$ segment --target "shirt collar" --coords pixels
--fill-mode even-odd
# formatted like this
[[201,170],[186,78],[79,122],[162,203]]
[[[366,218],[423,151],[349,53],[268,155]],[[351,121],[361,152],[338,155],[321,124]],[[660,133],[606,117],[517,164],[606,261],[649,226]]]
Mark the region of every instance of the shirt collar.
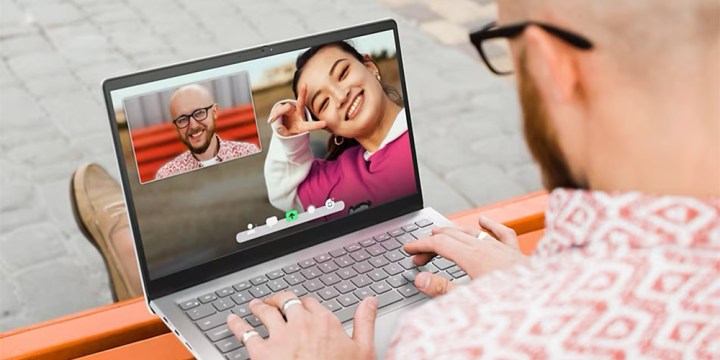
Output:
[[[225,141],[220,138],[219,135],[215,134],[216,139],[217,137],[218,143],[218,151],[215,157],[219,162],[221,162],[225,160],[227,154],[228,148],[225,143]],[[197,163],[197,166],[202,167],[203,167],[202,163],[200,162],[190,150],[188,150],[188,152],[193,160]]]
[[384,148],[388,144],[403,135],[408,130],[407,123],[407,119],[405,115],[405,109],[403,108],[398,114],[395,119],[393,124],[388,133],[381,143],[376,151],[372,152],[366,150],[363,156],[367,162],[371,156],[378,151]]
[[608,192],[558,189],[550,194],[546,216],[546,232],[536,251],[537,256],[547,256],[573,248],[582,248],[586,251],[597,252],[619,251],[631,248],[650,247],[665,244],[675,244],[687,247],[696,247],[709,246],[720,249],[720,197],[706,198],[698,198],[679,196],[654,196],[636,192]]

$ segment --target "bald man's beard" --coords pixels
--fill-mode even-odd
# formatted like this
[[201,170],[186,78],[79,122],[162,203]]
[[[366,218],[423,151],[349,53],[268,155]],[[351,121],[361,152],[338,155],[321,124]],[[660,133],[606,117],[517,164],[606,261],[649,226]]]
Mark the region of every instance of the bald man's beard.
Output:
[[574,179],[557,141],[553,133],[545,105],[542,101],[536,84],[527,69],[524,50],[520,57],[520,67],[518,73],[518,79],[520,94],[520,101],[523,113],[524,135],[530,151],[533,157],[540,167],[545,188],[551,190],[559,187],[576,189],[587,188],[584,185]]
[[215,136],[215,131],[209,127],[205,127],[205,141],[198,146],[193,145],[189,138],[189,131],[185,136],[180,139],[193,154],[202,154],[207,151],[211,144],[212,140]]

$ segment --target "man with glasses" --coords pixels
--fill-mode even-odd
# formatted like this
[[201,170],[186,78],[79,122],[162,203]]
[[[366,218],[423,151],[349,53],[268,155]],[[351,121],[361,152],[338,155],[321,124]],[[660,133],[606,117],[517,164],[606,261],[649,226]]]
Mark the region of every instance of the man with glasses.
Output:
[[214,101],[209,91],[202,86],[193,84],[179,88],[172,96],[170,102],[170,113],[177,131],[178,138],[189,149],[161,167],[156,174],[156,179],[160,179],[175,175],[228,160],[252,154],[261,151],[256,145],[249,143],[222,140],[215,132],[215,122],[218,112],[218,106]]
[[[500,241],[488,239],[475,228],[434,228],[432,236],[405,244],[416,265],[424,264],[437,254],[452,260],[475,280],[468,286],[458,286],[433,273],[419,273],[413,283],[428,296],[440,296],[407,314],[395,334],[387,359],[442,359],[720,358],[720,2],[716,0],[636,0],[632,1],[530,0],[498,0],[499,19],[469,37],[490,70],[499,75],[515,74],[524,116],[524,131],[531,153],[541,167],[545,186],[551,191],[546,218],[545,235],[532,257],[521,256],[514,231],[482,217],[478,223]],[[246,346],[252,358],[374,359],[374,321],[378,302],[372,298],[363,299],[355,313],[353,337],[345,336],[338,322],[315,299],[297,299],[287,291],[250,304],[251,311],[267,326],[270,336],[263,340],[240,317],[229,315],[228,326]]]

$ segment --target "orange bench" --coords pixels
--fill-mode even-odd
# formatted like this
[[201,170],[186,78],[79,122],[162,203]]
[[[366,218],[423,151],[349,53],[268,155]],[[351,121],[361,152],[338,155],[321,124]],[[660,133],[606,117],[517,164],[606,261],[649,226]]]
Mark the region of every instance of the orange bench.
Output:
[[[186,146],[179,140],[175,127],[172,122],[168,121],[164,123],[130,131],[141,181],[145,182],[153,180],[159,168],[183,152],[187,150]],[[216,133],[223,139],[252,143],[259,146],[259,137],[252,104],[220,110],[216,123]]]
[[[98,360],[123,359],[191,359],[192,355],[186,349],[158,318],[149,313],[142,298],[138,298],[120,303],[111,304],[43,323],[0,334],[0,356],[4,359],[47,359],[78,358]],[[477,217],[481,214],[512,227],[518,234],[522,251],[527,254],[531,253],[544,231],[544,211],[548,195],[544,192],[539,192],[452,215],[448,217],[460,226],[477,226]]]

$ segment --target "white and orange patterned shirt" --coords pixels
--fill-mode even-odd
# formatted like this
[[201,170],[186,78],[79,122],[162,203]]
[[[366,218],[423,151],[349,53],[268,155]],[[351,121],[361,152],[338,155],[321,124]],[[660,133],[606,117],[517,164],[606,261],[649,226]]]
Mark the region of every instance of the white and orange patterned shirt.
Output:
[[391,359],[578,359],[582,358],[643,359],[720,359],[720,198],[702,199],[673,196],[654,197],[638,193],[610,193],[565,190],[555,190],[551,194],[546,215],[546,233],[528,264],[489,274],[413,310],[400,325],[387,355]]
[[[189,149],[161,167],[156,174],[155,179],[160,179],[179,174],[203,167],[203,164],[194,157]],[[215,158],[216,162],[221,162],[238,158],[260,152],[260,148],[254,144],[250,143],[230,141],[223,140],[216,135],[219,142],[219,149]]]

